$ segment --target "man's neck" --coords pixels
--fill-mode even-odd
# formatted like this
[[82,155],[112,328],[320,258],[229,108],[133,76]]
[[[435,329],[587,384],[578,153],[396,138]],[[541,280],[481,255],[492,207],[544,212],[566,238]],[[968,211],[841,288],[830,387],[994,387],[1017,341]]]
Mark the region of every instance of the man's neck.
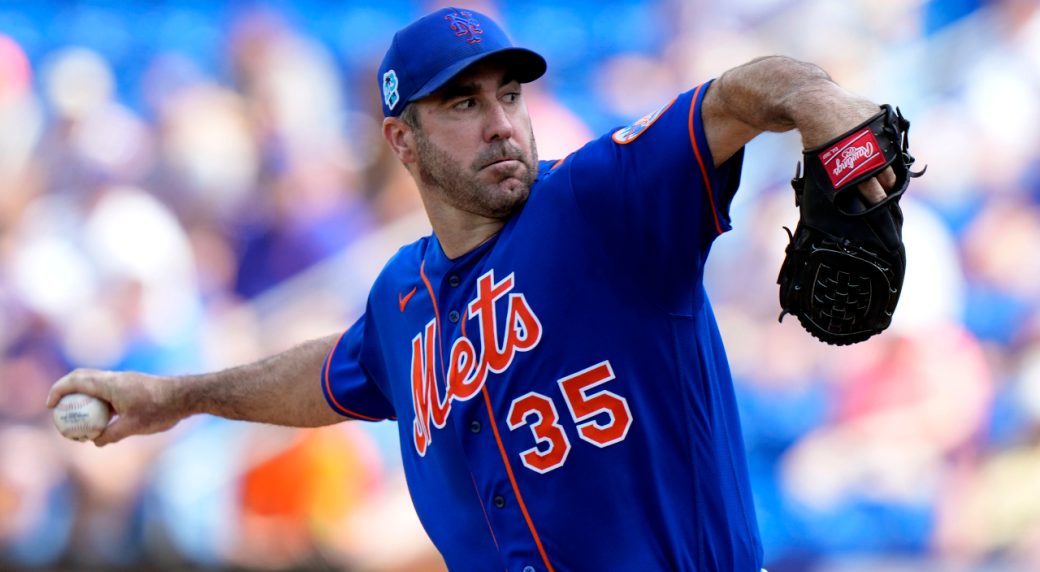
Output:
[[434,231],[446,256],[450,259],[455,259],[473,250],[491,238],[504,226],[506,220],[485,217],[445,206],[438,208],[427,203],[427,213]]

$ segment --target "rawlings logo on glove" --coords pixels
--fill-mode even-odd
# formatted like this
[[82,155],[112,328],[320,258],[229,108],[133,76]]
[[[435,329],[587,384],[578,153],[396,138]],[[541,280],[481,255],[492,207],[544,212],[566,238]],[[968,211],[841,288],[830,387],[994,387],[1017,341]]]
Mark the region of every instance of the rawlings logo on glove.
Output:
[[868,170],[885,166],[885,160],[879,149],[880,147],[872,133],[867,128],[834,146],[820,155],[820,159],[826,170],[835,189],[841,189],[847,181]]
[[[786,257],[779,274],[781,319],[787,314],[795,315],[806,330],[815,337],[830,344],[845,345],[865,340],[889,327],[902,287],[906,262],[901,233],[903,218],[898,202],[912,178],[924,173],[909,171],[915,160],[908,151],[908,123],[899,112],[886,104],[877,115],[825,145],[804,151],[805,176],[796,175],[792,182],[801,217],[786,249]],[[896,176],[896,183],[885,199],[873,205],[865,205],[856,186],[891,166]]]

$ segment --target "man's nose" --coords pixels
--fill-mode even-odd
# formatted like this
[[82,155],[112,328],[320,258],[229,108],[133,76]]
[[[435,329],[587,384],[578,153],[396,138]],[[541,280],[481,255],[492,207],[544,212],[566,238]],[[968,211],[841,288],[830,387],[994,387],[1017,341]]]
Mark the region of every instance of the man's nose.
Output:
[[504,106],[497,102],[489,106],[485,121],[485,137],[488,142],[500,139],[507,140],[512,137],[513,127],[510,116]]

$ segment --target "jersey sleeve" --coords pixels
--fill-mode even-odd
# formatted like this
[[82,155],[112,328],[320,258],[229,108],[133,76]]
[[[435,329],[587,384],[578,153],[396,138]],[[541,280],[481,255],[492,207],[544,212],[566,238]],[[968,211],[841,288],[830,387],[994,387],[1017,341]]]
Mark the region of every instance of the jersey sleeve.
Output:
[[728,206],[739,184],[743,155],[743,148],[717,168],[708,146],[701,117],[701,105],[711,81],[678,96],[658,110],[589,144],[571,157],[571,185],[580,214],[595,228],[600,239],[620,260],[633,261],[647,272],[663,276],[678,271],[688,273],[691,279],[697,279],[708,250],[715,237],[730,229]]
[[349,418],[371,421],[377,421],[396,418],[393,407],[365,366],[366,357],[372,350],[366,344],[366,315],[362,315],[336,342],[324,362],[321,381],[324,395],[329,406],[338,413]]

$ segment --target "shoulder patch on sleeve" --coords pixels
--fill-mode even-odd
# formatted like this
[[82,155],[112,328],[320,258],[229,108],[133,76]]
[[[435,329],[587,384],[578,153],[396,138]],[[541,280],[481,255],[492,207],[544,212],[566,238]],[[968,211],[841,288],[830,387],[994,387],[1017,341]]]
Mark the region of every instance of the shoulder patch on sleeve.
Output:
[[630,143],[636,139],[650,127],[675,101],[675,98],[657,110],[644,116],[638,120],[627,126],[619,129],[613,133],[612,138],[617,144],[626,144]]

